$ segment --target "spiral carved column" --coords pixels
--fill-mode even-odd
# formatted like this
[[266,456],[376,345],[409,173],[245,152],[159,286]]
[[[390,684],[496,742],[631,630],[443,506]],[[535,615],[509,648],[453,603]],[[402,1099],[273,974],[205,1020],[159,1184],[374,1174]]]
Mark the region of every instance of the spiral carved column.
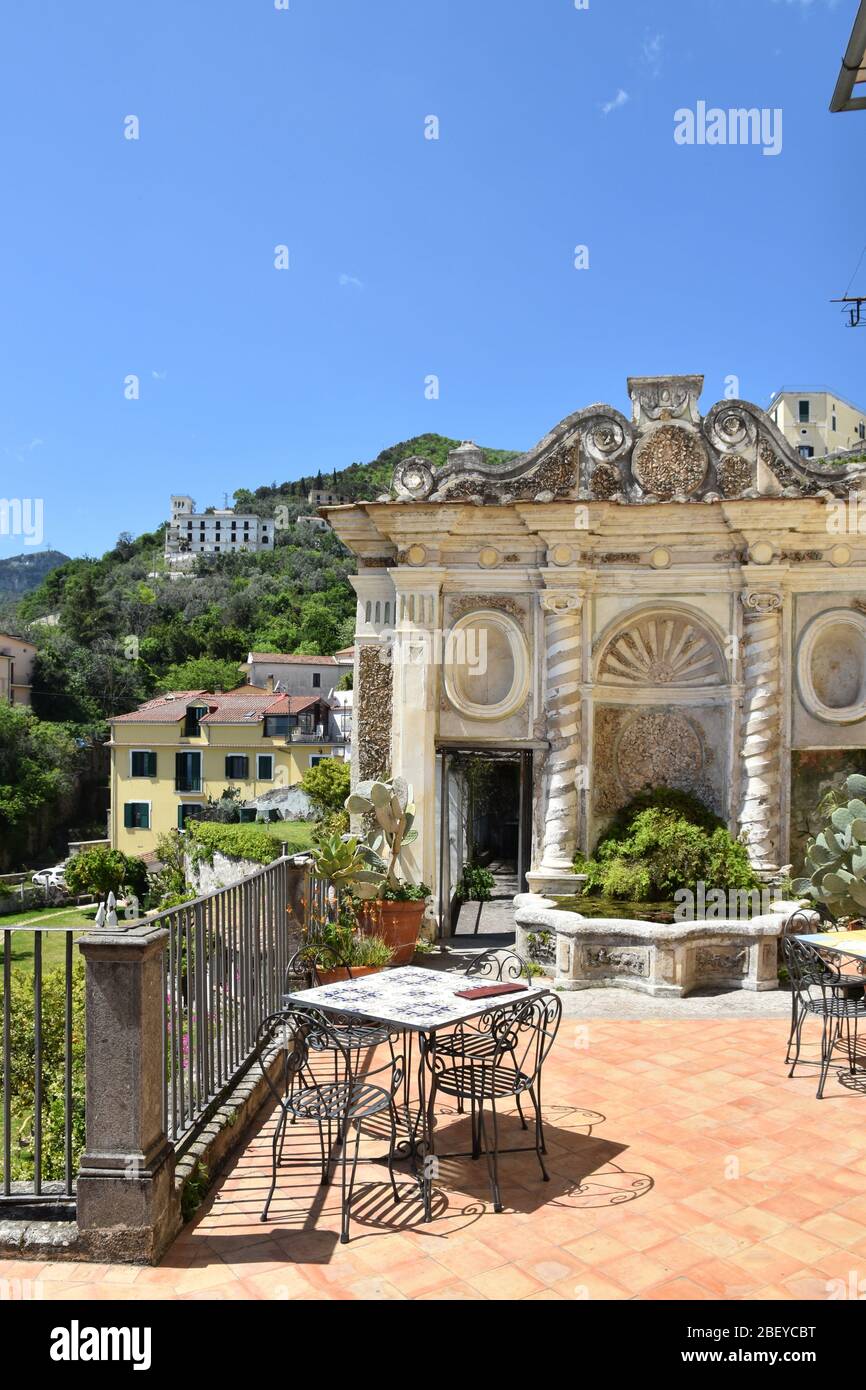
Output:
[[578,840],[579,796],[583,758],[581,719],[581,623],[582,595],[550,589],[542,593],[540,599],[545,615],[545,649],[546,661],[545,698],[550,746],[546,770],[546,790],[542,861],[537,877],[553,879],[564,874],[570,877]]
[[740,595],[745,609],[743,641],[743,670],[744,690],[742,758],[743,772],[738,820],[741,833],[745,832],[750,859],[756,868],[770,870],[779,868],[781,854],[782,744],[782,711],[781,688],[782,656],[782,595],[779,591],[747,591]]

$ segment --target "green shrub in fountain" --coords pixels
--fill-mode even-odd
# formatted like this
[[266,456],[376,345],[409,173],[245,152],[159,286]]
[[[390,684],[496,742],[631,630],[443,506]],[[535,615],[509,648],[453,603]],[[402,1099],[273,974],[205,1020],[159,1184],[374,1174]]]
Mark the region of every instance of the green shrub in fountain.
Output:
[[825,828],[808,845],[805,858],[805,868],[810,877],[794,880],[794,892],[824,906],[834,918],[858,918],[866,914],[866,777],[855,773],[846,779],[842,788],[830,793],[824,804],[829,818]]
[[618,813],[596,848],[595,856],[588,860],[578,855],[574,862],[575,871],[586,875],[585,894],[600,894],[610,898],[656,902],[672,898],[678,889],[692,889],[701,881],[709,888],[752,890],[760,887],[760,881],[749,861],[746,846],[731,836],[724,823],[697,799],[685,793],[669,789],[642,792]]

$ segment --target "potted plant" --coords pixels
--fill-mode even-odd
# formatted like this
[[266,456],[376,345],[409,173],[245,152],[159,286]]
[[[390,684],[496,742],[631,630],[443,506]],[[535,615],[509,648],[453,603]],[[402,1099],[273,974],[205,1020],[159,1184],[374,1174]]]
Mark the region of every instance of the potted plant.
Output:
[[352,978],[359,978],[382,970],[392,962],[393,952],[389,945],[379,937],[366,934],[360,926],[349,905],[342,905],[337,921],[325,921],[309,934],[299,954],[299,961],[309,969],[317,985],[325,985]]
[[[358,844],[358,852],[367,865],[367,873],[359,884],[368,931],[385,941],[393,949],[395,965],[409,963],[414,955],[430,889],[424,884],[412,884],[399,877],[397,870],[404,848],[418,839],[413,826],[415,812],[411,789],[404,779],[398,777],[387,781],[372,780],[360,783],[344,804],[349,813],[365,817],[365,839]],[[370,892],[369,872],[378,876],[375,892]]]
[[311,852],[313,874],[330,885],[329,899],[322,913],[311,913],[304,942],[297,959],[310,970],[318,984],[328,984],[377,972],[391,963],[393,952],[389,945],[359,922],[356,904],[363,894],[373,894],[381,884],[381,874],[368,868],[356,838],[325,835]]

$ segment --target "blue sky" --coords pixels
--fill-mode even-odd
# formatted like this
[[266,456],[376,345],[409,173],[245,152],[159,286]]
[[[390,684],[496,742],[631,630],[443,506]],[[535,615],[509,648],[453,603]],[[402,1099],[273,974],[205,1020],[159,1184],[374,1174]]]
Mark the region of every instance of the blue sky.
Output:
[[[567,413],[600,399],[626,410],[627,374],[705,372],[705,410],[737,375],[742,396],[764,405],[777,384],[823,383],[864,404],[863,337],[845,328],[831,298],[846,291],[866,237],[862,172],[866,113],[830,116],[828,107],[857,0],[594,0],[582,11],[570,0],[296,0],[153,0],[145,4],[30,0],[4,11],[0,49],[0,154],[5,207],[0,228],[0,497],[44,498],[44,542],[73,554],[101,554],[122,530],[149,530],[166,516],[171,491],[191,492],[201,505],[221,504],[222,493],[370,458],[389,444],[427,430],[525,450]],[[783,149],[775,158],[752,146],[678,146],[673,139],[675,110],[707,105],[782,108]],[[22,552],[21,537],[0,537],[0,556]],[[589,270],[574,270],[575,245],[589,246]],[[290,269],[274,269],[275,246],[289,246]],[[140,399],[125,400],[124,379],[139,376]],[[124,139],[124,119],[139,117],[140,139]],[[439,118],[439,140],[425,140],[425,117]],[[437,375],[439,399],[425,398],[425,378]],[[866,256],[853,286],[866,294]]]

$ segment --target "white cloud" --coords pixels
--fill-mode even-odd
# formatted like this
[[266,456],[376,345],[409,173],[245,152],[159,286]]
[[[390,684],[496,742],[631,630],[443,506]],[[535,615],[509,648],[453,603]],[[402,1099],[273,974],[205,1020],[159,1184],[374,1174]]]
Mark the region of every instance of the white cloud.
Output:
[[359,290],[363,290],[365,286],[363,282],[358,278],[344,272],[339,275],[338,283],[342,286]]
[[651,34],[647,33],[643,43],[643,57],[644,61],[650,69],[653,77],[657,77],[660,73],[663,55],[664,37],[661,33]]
[[629,99],[629,95],[624,89],[620,88],[613,99],[603,104],[601,110],[605,116],[625,105]]

